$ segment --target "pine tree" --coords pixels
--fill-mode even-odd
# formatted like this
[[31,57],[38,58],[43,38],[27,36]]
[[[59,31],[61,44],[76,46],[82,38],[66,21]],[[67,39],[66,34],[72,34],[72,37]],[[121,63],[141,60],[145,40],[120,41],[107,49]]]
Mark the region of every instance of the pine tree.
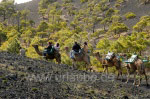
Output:
[[7,51],[13,53],[19,53],[20,47],[20,43],[18,39],[18,37],[15,37],[11,38],[8,40],[9,44],[8,43]]

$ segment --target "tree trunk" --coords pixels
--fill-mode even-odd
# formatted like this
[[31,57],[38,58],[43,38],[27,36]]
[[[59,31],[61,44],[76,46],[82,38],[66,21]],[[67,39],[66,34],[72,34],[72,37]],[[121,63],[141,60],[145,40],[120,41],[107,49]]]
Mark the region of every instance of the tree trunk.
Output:
[[95,31],[95,23],[93,26],[93,34]]
[[0,45],[1,47],[1,43],[2,41],[0,37],[0,39]]
[[4,10],[4,12],[3,15],[4,13],[3,20],[4,22],[6,19],[6,12]]

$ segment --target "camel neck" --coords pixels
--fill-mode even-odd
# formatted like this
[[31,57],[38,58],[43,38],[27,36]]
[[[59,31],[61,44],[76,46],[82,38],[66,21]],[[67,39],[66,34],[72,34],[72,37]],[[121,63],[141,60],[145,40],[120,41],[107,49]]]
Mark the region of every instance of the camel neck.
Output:
[[96,57],[98,61],[99,60],[101,63],[103,61],[102,57],[98,56]]

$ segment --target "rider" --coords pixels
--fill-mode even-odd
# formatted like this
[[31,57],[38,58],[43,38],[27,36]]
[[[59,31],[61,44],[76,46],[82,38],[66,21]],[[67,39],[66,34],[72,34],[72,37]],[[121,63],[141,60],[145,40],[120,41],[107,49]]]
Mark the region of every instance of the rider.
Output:
[[80,45],[76,42],[75,42],[72,48],[72,50],[79,53],[81,49]]
[[49,42],[47,47],[46,47],[44,52],[44,56],[46,56],[46,54],[53,54],[54,52],[54,48],[52,42]]
[[55,50],[59,51],[60,47],[59,43],[56,43],[55,47],[54,45]]
[[52,46],[52,42],[48,42],[48,45],[46,49],[52,49],[53,45]]
[[90,52],[88,50],[88,46],[87,42],[84,42],[84,47],[83,48],[86,53]]
[[74,58],[74,54],[76,53],[80,53],[81,52],[81,48],[79,44],[76,42],[75,42],[72,48],[72,50],[70,56],[73,60]]

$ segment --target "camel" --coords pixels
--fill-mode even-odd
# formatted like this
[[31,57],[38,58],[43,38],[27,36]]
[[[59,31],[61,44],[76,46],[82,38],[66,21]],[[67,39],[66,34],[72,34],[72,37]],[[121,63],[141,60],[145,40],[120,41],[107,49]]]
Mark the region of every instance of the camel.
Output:
[[[76,62],[84,62],[86,65],[86,70],[88,70],[91,68],[89,66],[91,65],[90,60],[90,56],[88,55],[86,50],[88,49],[84,49],[87,47],[83,47],[83,48],[80,54],[75,54],[75,58],[73,59],[72,60],[73,68],[76,68]],[[69,58],[70,56],[70,52],[68,47],[65,47],[66,53]],[[92,70],[90,70],[90,71],[91,71]]]
[[[46,60],[50,59],[51,60],[56,59],[56,60],[60,65],[61,61],[61,56],[59,52],[55,50],[53,55],[50,55],[46,56]],[[43,56],[43,53],[39,51],[38,45],[33,45],[34,48],[38,55]]]
[[110,61],[109,61],[105,59],[100,56],[99,52],[96,53],[94,53],[94,55],[97,59],[97,60],[101,62],[99,63],[101,63],[103,68],[104,68],[103,72],[105,73],[105,71],[107,75],[108,73],[108,67],[112,67],[115,66],[117,71],[118,71],[117,80],[121,74],[121,81],[122,79],[122,72],[121,65],[121,61],[116,58],[118,57],[115,56],[110,59]]
[[130,69],[132,69],[134,74],[134,81],[133,85],[136,85],[136,75],[139,75],[140,76],[138,85],[136,86],[140,86],[142,78],[141,77],[143,74],[145,76],[147,87],[149,85],[148,82],[147,76],[146,73],[144,64],[142,60],[138,58],[134,63],[130,63],[126,65],[127,73],[127,79],[126,83],[128,83],[130,75]]

